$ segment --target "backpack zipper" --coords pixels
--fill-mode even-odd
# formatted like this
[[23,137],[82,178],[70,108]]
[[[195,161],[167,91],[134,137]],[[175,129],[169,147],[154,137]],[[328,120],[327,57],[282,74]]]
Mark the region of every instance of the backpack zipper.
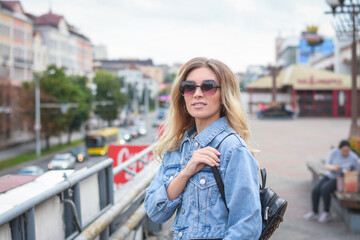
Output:
[[273,204],[278,198],[275,194],[270,200],[268,204],[265,209],[264,218],[264,220],[268,220],[268,213],[270,206],[274,205]]

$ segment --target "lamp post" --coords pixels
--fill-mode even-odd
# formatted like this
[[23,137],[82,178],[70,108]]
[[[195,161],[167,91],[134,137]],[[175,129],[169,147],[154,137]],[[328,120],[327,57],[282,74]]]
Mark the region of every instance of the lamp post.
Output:
[[282,67],[281,65],[277,64],[276,66],[272,66],[270,65],[266,68],[270,71],[272,78],[272,105],[275,106],[276,106],[276,97],[277,91],[276,80],[277,76],[280,71]]
[[41,128],[40,109],[40,95],[39,80],[41,80],[37,77],[36,76],[35,83],[35,123],[34,128],[36,135],[36,155],[39,156],[41,155]]
[[35,77],[35,123],[34,127],[36,140],[36,155],[39,156],[41,155],[41,121],[40,102],[40,84],[39,82],[41,77],[45,77],[45,76],[54,74],[56,70],[52,69],[47,72],[45,72],[42,74],[36,74]]
[[352,67],[351,69],[352,73],[352,77],[351,100],[351,119],[350,136],[360,136],[360,130],[357,124],[358,110],[357,82],[357,60],[356,49],[357,45],[356,40],[356,34],[357,30],[356,25],[357,16],[359,15],[360,11],[360,5],[358,1],[350,0],[347,1],[343,0],[325,0],[331,6],[332,10],[331,12],[325,12],[328,14],[333,14],[334,18],[338,14],[344,14],[349,15],[351,19],[351,24],[350,22],[351,29],[345,29],[344,24],[342,24],[342,30],[337,32],[347,32],[345,31],[351,32],[352,38],[352,61],[351,59]]

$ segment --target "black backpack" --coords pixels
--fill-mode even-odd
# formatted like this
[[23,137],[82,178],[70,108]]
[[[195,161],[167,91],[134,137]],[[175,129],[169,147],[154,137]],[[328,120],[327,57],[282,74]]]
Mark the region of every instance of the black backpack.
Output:
[[262,184],[260,187],[260,197],[262,213],[262,231],[261,235],[259,239],[264,240],[269,239],[274,232],[279,226],[283,219],[287,206],[287,201],[278,196],[275,191],[270,188],[265,188],[266,182],[266,169],[264,168],[259,171],[261,172]]
[[[275,191],[270,188],[265,188],[266,182],[266,168],[260,169],[261,178],[260,195],[261,209],[262,229],[261,234],[259,240],[268,240],[278,227],[283,220],[287,205],[287,201],[277,195]],[[210,167],[213,173],[222,198],[228,211],[229,210],[227,206],[225,197],[224,184],[220,176],[219,171],[216,167]],[[229,136],[235,133],[230,133],[218,143],[215,149],[218,149],[221,143]]]
[[[266,182],[266,170],[264,167],[261,171],[262,184],[260,187],[261,215],[262,213],[262,232],[259,240],[265,240],[269,239],[274,232],[279,226],[280,222],[283,222],[283,217],[287,207],[287,201],[281,198],[270,188],[265,188]],[[224,185],[217,168],[212,166],[212,170],[217,184],[226,207],[227,207],[224,190]]]
[[[287,201],[279,197],[275,192],[275,191],[270,188],[265,188],[266,184],[266,178],[267,174],[265,168],[260,170],[262,183],[260,187],[260,192],[259,190],[261,204],[262,226],[262,232],[260,236],[259,240],[266,240],[270,238],[275,231],[279,226],[283,219],[287,206]],[[229,209],[227,207],[224,190],[224,185],[217,168],[212,166],[212,171],[214,175],[215,179],[221,195],[224,201],[226,208]],[[222,142],[226,137],[216,146],[217,150]]]

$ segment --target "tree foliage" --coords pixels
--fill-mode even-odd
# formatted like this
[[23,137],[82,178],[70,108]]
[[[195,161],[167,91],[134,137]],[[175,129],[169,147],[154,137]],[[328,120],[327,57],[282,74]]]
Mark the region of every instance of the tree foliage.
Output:
[[[26,116],[30,117],[32,125],[35,117],[35,99],[34,94],[36,81],[39,81],[40,95],[40,101],[43,106],[41,109],[41,131],[46,140],[46,148],[49,148],[49,140],[51,136],[59,136],[60,133],[64,132],[68,132],[68,142],[71,142],[71,134],[74,130],[78,130],[83,123],[89,118],[89,114],[91,110],[92,98],[91,90],[87,86],[88,80],[86,77],[72,76],[67,76],[62,68],[58,68],[54,65],[51,65],[43,72],[34,73],[34,81],[31,83],[25,83],[23,86],[25,93],[21,105],[24,110]],[[77,107],[68,107],[70,102],[71,103],[77,104]],[[44,106],[44,104],[54,104],[51,106]]]
[[108,121],[111,126],[111,121],[117,119],[119,108],[126,103],[126,95],[120,92],[120,86],[118,78],[114,75],[104,70],[98,70],[95,76],[94,81],[97,85],[96,96],[95,98],[97,107],[96,105],[95,113],[103,119]]
[[173,83],[176,77],[176,73],[171,73],[167,74],[167,75],[164,80],[165,83]]
[[93,100],[93,96],[91,92],[91,89],[87,87],[88,82],[88,78],[84,76],[70,76],[69,79],[73,89],[73,94],[70,100],[69,98],[68,100],[79,105],[75,108],[70,108],[67,115],[68,137],[68,143],[72,142],[71,141],[71,135],[74,130],[79,130],[81,126],[89,117],[92,107]]

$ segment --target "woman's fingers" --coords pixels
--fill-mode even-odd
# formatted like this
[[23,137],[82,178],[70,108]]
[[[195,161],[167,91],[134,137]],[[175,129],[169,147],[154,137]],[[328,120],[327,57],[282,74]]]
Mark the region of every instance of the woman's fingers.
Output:
[[211,147],[208,147],[194,151],[194,155],[205,156],[211,157],[213,159],[218,162],[220,161],[219,157],[218,157],[220,154],[217,150]]
[[206,164],[212,167],[215,166],[219,166],[220,159],[219,158],[220,153],[214,148],[210,147],[204,147],[206,148],[199,149],[195,151],[194,151],[193,155],[188,163],[186,168],[188,173],[190,173],[190,175],[192,175],[201,170],[205,165]]
[[212,167],[215,166],[219,166],[219,163],[217,162],[220,162],[219,158],[216,156],[214,157],[207,154],[201,154],[203,155],[195,156],[194,157],[194,163],[204,163]]

